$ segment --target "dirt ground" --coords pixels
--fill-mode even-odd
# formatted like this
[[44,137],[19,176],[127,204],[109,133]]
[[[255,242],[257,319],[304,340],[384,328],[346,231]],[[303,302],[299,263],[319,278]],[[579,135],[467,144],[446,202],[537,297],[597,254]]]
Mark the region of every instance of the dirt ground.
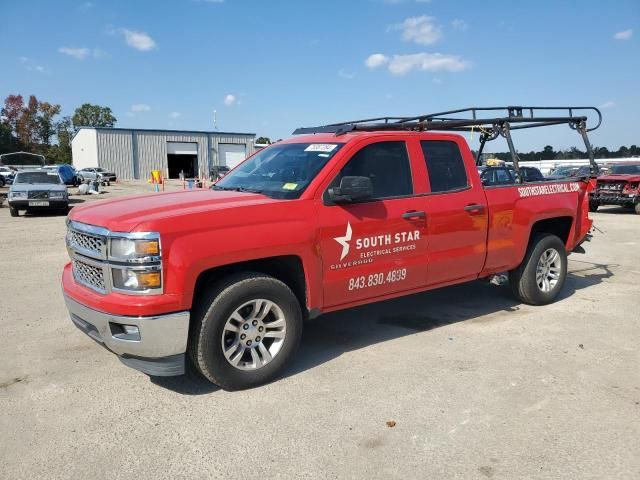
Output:
[[[0,209],[0,473],[2,479],[66,478],[323,478],[640,479],[640,217],[619,208],[604,208],[593,216],[599,229],[584,255],[571,255],[569,279],[558,302],[546,307],[525,306],[512,299],[508,289],[475,282],[323,316],[306,324],[301,350],[282,379],[254,390],[228,393],[194,377],[150,378],[125,366],[75,328],[67,316],[60,290],[60,275],[67,258],[64,241],[66,217],[53,215],[10,217],[6,205]],[[152,189],[148,184],[106,186],[107,194],[73,198],[75,204]]]

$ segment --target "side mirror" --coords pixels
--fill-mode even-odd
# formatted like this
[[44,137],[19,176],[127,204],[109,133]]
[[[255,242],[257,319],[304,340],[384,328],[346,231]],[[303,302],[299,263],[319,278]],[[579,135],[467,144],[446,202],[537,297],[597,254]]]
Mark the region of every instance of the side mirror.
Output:
[[337,204],[344,203],[351,203],[367,199],[373,197],[373,189],[371,181],[369,177],[359,176],[346,176],[341,179],[339,187],[330,188],[327,193],[330,201]]

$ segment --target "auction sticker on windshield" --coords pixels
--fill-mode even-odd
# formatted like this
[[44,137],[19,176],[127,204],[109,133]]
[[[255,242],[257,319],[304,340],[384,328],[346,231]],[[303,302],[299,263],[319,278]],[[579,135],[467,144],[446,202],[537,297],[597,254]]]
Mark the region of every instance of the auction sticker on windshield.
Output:
[[305,148],[306,153],[307,152],[330,152],[334,150],[337,146],[337,144],[310,144],[309,146]]

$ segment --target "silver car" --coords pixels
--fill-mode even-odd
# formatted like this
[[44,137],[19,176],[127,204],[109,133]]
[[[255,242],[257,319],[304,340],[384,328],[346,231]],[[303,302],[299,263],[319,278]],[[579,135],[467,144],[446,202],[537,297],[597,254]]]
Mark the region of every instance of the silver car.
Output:
[[115,173],[109,172],[102,168],[84,168],[76,172],[77,176],[80,183],[83,183],[87,180],[94,180],[103,183],[110,184],[110,182],[115,182],[117,178]]
[[17,173],[8,193],[8,201],[11,216],[15,217],[19,216],[20,210],[30,211],[53,210],[57,210],[67,214],[69,209],[69,201],[67,189],[61,177],[56,171],[32,170],[24,170]]

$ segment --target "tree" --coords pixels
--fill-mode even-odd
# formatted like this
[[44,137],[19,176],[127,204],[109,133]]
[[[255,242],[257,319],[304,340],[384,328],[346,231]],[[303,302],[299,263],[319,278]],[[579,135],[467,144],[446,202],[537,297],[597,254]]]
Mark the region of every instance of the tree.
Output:
[[60,105],[55,104],[51,104],[47,102],[39,102],[38,105],[37,130],[39,139],[42,144],[49,146],[51,138],[55,133],[56,127],[54,120],[54,117],[60,114],[61,109]]
[[268,137],[261,136],[256,139],[255,143],[260,144],[271,144],[271,141],[269,137]]
[[556,152],[554,152],[553,147],[549,145],[545,146],[540,156],[541,160],[551,160],[555,158]]
[[9,131],[9,144],[13,143],[15,147],[17,147],[18,127],[22,113],[25,107],[23,97],[20,95],[10,95],[5,98],[4,105],[1,111],[2,118],[2,122]]
[[73,127],[76,129],[83,126],[96,127],[113,127],[117,120],[113,115],[111,109],[107,107],[86,103],[76,109],[72,118]]
[[73,133],[72,119],[68,116],[63,118],[55,124],[56,134],[58,140],[58,144],[51,147],[50,148],[47,154],[48,159],[53,163],[65,163],[72,164],[72,157],[71,140]]
[[29,100],[26,107],[23,108],[18,121],[17,130],[17,135],[21,143],[25,146],[27,150],[30,150],[37,141],[38,115],[38,105],[39,103],[35,95],[30,95]]

